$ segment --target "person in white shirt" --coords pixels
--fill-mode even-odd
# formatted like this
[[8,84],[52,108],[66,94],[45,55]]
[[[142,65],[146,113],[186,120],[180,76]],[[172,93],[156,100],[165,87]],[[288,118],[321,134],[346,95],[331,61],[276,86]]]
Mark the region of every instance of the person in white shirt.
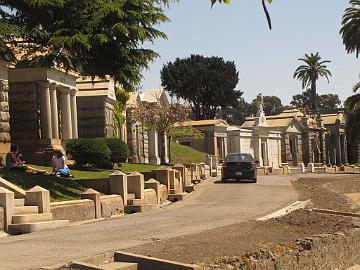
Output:
[[66,161],[64,156],[61,150],[55,150],[54,153],[55,154],[52,159],[52,163],[53,171],[55,174],[60,174],[60,176],[64,176],[66,177],[70,176],[70,171],[65,161]]

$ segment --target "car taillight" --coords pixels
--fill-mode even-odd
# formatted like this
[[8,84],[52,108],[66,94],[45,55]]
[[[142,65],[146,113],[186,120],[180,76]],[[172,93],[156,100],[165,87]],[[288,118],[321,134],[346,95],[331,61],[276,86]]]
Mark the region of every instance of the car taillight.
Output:
[[256,168],[257,167],[256,163],[251,163],[250,166],[250,168]]

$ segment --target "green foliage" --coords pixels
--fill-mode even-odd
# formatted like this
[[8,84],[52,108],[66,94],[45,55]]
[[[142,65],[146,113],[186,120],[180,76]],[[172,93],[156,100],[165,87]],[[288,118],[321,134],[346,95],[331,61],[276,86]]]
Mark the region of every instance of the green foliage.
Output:
[[174,138],[192,138],[199,139],[204,137],[204,134],[199,130],[193,127],[187,127],[183,126],[179,125],[181,126],[173,127],[171,128],[167,134],[169,137]]
[[113,168],[114,164],[118,164],[126,162],[130,154],[127,144],[120,139],[116,138],[103,138],[106,144],[109,148],[111,152],[110,155],[110,167]]
[[310,86],[311,96],[311,104],[310,109],[312,113],[317,113],[318,108],[317,107],[318,103],[316,89],[316,83],[319,77],[325,77],[329,83],[329,77],[332,76],[331,72],[327,68],[327,63],[331,62],[327,60],[321,62],[321,57],[319,53],[313,54],[312,52],[310,55],[306,54],[304,58],[297,59],[305,64],[299,66],[295,71],[293,77],[298,80],[302,82],[302,89],[305,89]]
[[234,62],[226,61],[219,57],[206,57],[199,55],[191,55],[190,57],[182,59],[178,58],[173,62],[168,63],[162,68],[161,75],[162,85],[166,91],[183,99],[191,104],[194,117],[197,120],[214,118],[218,109],[235,105],[243,93],[238,90],[234,90],[239,80],[238,73]]
[[[318,106],[318,111],[321,113],[331,113],[338,109],[341,104],[341,102],[338,95],[336,94],[326,94],[320,95],[316,94],[316,99],[318,103],[317,108]],[[307,89],[307,90],[300,94],[294,95],[292,100],[290,104],[296,107],[301,110],[306,114],[310,114],[311,111],[312,101],[311,89]]]
[[217,114],[217,118],[219,118],[225,120],[231,125],[241,125],[245,122],[246,118],[246,117],[255,116],[257,108],[255,104],[246,102],[243,98],[240,98],[236,103],[235,105],[231,106],[218,110]]
[[71,157],[76,161],[76,166],[80,167],[93,166],[99,168],[108,168],[109,166],[111,151],[107,145],[104,139],[94,139],[80,138],[82,139],[77,139],[67,140],[66,145],[67,153],[71,155]]
[[126,109],[126,104],[130,96],[129,95],[126,91],[120,88],[116,88],[115,90],[116,94],[116,101],[114,105],[114,126],[116,135],[118,136],[118,129],[125,123],[126,119],[126,117],[124,113]]
[[[284,109],[282,104],[281,99],[275,96],[265,96],[263,97],[264,105],[264,111],[267,116],[270,116],[280,114],[283,110]],[[257,111],[257,99],[254,99],[252,102],[251,107],[252,111],[251,112],[252,115],[256,115]]]
[[7,49],[2,42],[2,51],[10,50],[13,55],[20,52],[24,55],[17,66],[46,67],[57,65],[77,71],[86,76],[102,76],[109,75],[122,85],[126,90],[131,89],[141,81],[141,70],[148,67],[149,62],[153,61],[159,54],[142,46],[146,42],[153,42],[158,38],[166,38],[165,34],[154,27],[168,20],[164,14],[162,4],[168,4],[168,0],[38,0],[2,0],[0,8],[0,39],[7,41]]
[[356,57],[358,57],[360,52],[360,0],[350,0],[350,7],[346,9],[342,22],[342,27],[340,33],[342,36],[343,42],[348,53],[356,52]]
[[345,111],[347,115],[347,136],[350,142],[355,142],[360,140],[360,94],[356,94],[354,95],[349,97],[345,102]]

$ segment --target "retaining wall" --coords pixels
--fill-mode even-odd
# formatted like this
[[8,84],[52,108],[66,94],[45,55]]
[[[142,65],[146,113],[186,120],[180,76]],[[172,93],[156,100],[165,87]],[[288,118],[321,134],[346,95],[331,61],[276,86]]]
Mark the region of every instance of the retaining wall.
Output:
[[84,187],[93,189],[101,193],[105,194],[109,194],[109,188],[110,184],[109,183],[109,178],[103,178],[101,179],[82,179],[76,180],[74,181],[78,181],[78,183]]
[[344,269],[360,263],[360,229],[355,229],[347,233],[322,234],[312,237],[305,238],[304,240],[297,240],[297,249],[285,251],[283,255],[276,255],[267,251],[263,251],[246,254],[240,258],[233,258],[225,259],[225,263],[238,267],[235,269],[243,269],[252,270],[261,269],[265,270],[284,269],[300,270],[309,269],[325,270],[334,269]]
[[161,184],[160,187],[160,204],[162,204],[166,202],[168,197],[168,191],[166,186]]
[[124,214],[124,206],[122,198],[120,195],[107,195],[105,196],[101,196],[101,213],[102,217],[107,218],[111,217],[111,216]]
[[87,220],[95,219],[95,206],[93,201],[85,199],[86,200],[76,200],[72,201],[60,202],[51,203],[51,211],[54,220],[68,220],[71,222],[75,222]]
[[157,201],[157,195],[155,190],[153,189],[146,189],[144,190],[145,204],[153,204],[157,205],[158,204]]

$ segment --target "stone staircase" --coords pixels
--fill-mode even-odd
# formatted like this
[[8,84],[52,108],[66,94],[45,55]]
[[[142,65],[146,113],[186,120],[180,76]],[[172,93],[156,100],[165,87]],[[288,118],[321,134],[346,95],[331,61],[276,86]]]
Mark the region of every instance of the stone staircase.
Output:
[[12,235],[24,234],[39,231],[59,228],[64,227],[69,225],[69,220],[53,220],[52,213],[39,213],[38,206],[25,206],[25,199],[15,199],[15,204],[11,222],[8,226],[7,232]]
[[51,212],[50,211],[50,195],[49,191],[39,186],[37,186],[27,191],[25,191],[5,180],[0,177],[0,207],[4,208],[5,215],[4,216],[4,229],[8,234],[13,235],[23,234],[45,230],[54,229],[70,225],[68,220],[54,220]]

